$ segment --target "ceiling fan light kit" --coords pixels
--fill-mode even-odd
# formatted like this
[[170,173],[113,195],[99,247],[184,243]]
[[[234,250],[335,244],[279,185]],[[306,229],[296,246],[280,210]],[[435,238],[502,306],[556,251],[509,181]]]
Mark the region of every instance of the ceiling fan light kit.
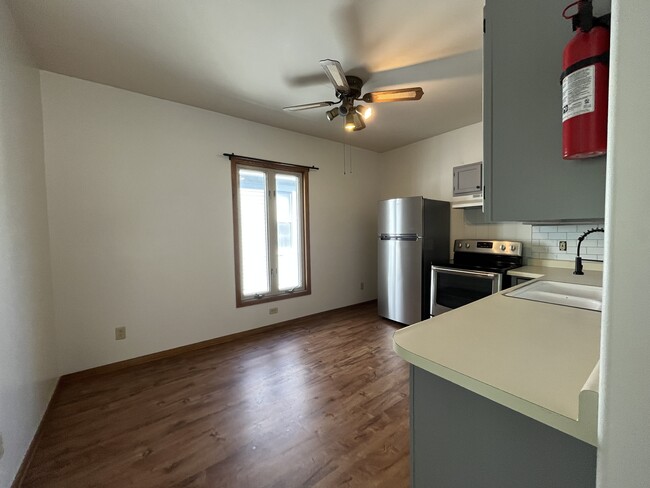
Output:
[[362,116],[364,120],[368,120],[372,115],[373,111],[371,107],[367,107],[363,105],[359,105],[356,107],[356,111]]
[[353,115],[350,111],[346,116],[346,119],[344,127],[346,131],[351,131],[355,130],[356,125],[354,120]]
[[353,131],[358,131],[363,129],[367,126],[366,125],[363,119],[358,112],[355,111],[352,115],[354,124],[354,128]]
[[358,131],[364,129],[366,126],[362,116],[355,110],[349,112],[346,116],[346,121],[344,127],[346,131]]
[[319,62],[335,89],[335,94],[339,101],[337,102],[327,101],[284,107],[286,111],[296,111],[330,106],[340,104],[340,106],[326,112],[327,119],[331,121],[340,115],[345,117],[345,131],[359,131],[366,127],[364,120],[368,120],[372,114],[372,109],[363,105],[354,105],[355,101],[363,101],[367,103],[380,103],[400,101],[420,100],[423,94],[422,87],[413,87],[400,89],[371,92],[361,96],[363,81],[358,77],[345,74],[339,62],[335,60],[326,59]]
[[339,108],[337,107],[333,108],[333,109],[326,112],[326,115],[329,121],[331,121],[339,115]]

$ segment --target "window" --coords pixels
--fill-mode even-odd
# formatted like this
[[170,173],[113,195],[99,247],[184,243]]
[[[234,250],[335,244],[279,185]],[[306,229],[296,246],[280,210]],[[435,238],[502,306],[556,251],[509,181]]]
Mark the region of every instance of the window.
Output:
[[232,174],[236,277],[236,301],[238,307],[310,294],[308,203],[308,169],[283,165],[278,163],[249,160],[239,157],[231,157]]

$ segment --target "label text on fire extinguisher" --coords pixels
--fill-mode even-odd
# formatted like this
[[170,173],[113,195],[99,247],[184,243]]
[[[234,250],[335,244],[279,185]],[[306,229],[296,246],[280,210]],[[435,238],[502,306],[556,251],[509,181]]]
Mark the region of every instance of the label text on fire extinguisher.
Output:
[[562,82],[562,121],[564,122],[573,117],[595,111],[595,66],[591,65],[573,72],[564,78]]

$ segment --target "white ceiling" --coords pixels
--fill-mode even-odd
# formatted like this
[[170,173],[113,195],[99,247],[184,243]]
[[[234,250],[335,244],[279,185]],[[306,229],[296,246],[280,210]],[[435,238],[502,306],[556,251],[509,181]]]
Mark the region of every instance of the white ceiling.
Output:
[[[197,0],[7,0],[41,68],[286,129],[338,141],[381,152],[481,121],[482,25],[482,0]],[[394,87],[421,86],[425,92],[422,100],[375,105],[375,114],[364,131],[345,133],[341,117],[329,122],[325,116],[326,108],[297,112],[284,112],[282,106],[335,99],[334,91],[318,63],[323,58],[338,59],[347,73],[359,75],[367,82],[363,92]]]

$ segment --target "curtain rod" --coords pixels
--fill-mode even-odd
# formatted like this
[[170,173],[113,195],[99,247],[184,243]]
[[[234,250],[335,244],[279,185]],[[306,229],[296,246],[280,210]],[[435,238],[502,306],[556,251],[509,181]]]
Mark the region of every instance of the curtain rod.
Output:
[[309,170],[319,170],[319,168],[314,166],[307,166],[289,163],[280,162],[267,160],[239,155],[232,153],[222,153],[230,159],[234,158],[238,158],[251,161],[271,163],[285,166],[290,167],[305,168]]

